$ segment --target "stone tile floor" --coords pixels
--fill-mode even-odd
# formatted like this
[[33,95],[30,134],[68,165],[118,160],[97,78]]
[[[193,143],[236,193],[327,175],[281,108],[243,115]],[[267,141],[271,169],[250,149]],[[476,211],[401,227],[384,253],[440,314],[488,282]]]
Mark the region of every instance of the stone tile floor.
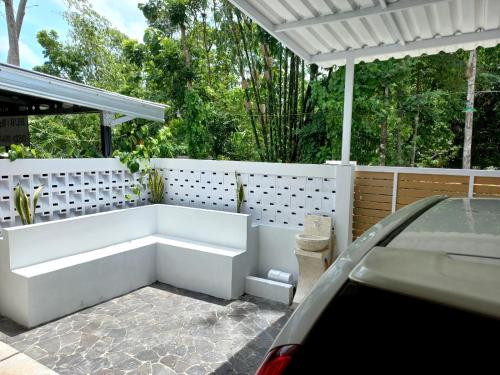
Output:
[[5,318],[0,318],[0,339],[15,348],[62,375],[101,374],[253,374],[277,334],[292,312],[292,308],[251,296],[244,296],[234,301],[226,301],[205,295],[186,291],[163,284],[156,283],[151,285],[28,331]]

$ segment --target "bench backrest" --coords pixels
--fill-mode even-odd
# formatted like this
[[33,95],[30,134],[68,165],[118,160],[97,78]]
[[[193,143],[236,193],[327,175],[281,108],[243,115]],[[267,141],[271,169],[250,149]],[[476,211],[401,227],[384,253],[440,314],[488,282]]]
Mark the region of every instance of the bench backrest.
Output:
[[4,229],[5,239],[8,243],[10,255],[10,268],[14,269],[85,252],[153,234],[156,230],[156,210],[155,206],[140,207],[95,214],[56,221]]
[[250,216],[246,215],[220,211],[168,205],[158,205],[157,216],[157,227],[158,233],[168,236],[172,236],[237,249],[246,249],[247,245],[247,235],[250,224]]

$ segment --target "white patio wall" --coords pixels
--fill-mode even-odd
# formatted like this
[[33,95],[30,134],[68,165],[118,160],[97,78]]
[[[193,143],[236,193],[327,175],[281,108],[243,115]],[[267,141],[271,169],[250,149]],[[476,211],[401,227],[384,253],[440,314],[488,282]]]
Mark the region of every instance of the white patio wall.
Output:
[[235,172],[244,186],[245,200],[242,206],[242,213],[251,214],[254,224],[273,224],[289,227],[302,227],[305,214],[314,213],[335,217],[335,194],[336,190],[335,175],[336,169],[326,165],[318,165],[244,162],[179,159],[155,159],[152,164],[164,169],[167,184],[167,203],[229,211],[236,211],[236,189]]
[[[316,213],[335,217],[335,167],[323,165],[313,165],[194,160],[184,159],[153,159],[151,164],[162,169],[166,180],[166,203],[227,211],[236,211],[235,171],[239,173],[240,182],[244,184],[245,198],[241,211],[252,215],[255,224],[262,223],[291,227],[301,227],[305,213]],[[0,227],[8,227],[21,224],[12,201],[13,190],[18,183],[26,190],[32,192],[38,185],[45,185],[39,203],[36,221],[46,221],[117,209],[137,205],[136,196],[130,202],[125,199],[125,194],[132,194],[130,187],[136,179],[117,159],[56,159],[42,160],[24,159],[14,161],[0,160]],[[139,203],[147,202],[147,194],[143,194]]]
[[[336,179],[340,166],[327,165],[246,162],[181,159],[153,159],[150,164],[162,170],[165,177],[166,193],[165,203],[170,204],[236,212],[236,187],[235,172],[244,186],[245,200],[242,206],[242,213],[252,214],[253,225],[261,224],[300,229],[306,214],[320,214],[332,217],[337,232],[342,228],[343,232],[349,233],[350,208],[340,201],[340,211],[336,207],[337,191],[344,201],[352,191],[352,186]],[[38,185],[45,185],[39,203],[36,220],[42,222],[146,204],[149,193],[145,191],[138,200],[132,193],[131,187],[137,179],[116,158],[102,159],[20,159],[13,162],[0,159],[0,236],[2,228],[20,225],[20,220],[16,212],[12,199],[14,188],[19,182],[25,190],[32,192]],[[346,248],[346,236],[337,234],[338,248]],[[132,195],[130,202],[125,199],[126,193]],[[337,217],[347,218],[335,222]]]
[[[40,197],[36,218],[36,222],[42,222],[129,207],[137,205],[136,199],[126,202],[125,194],[132,194],[130,186],[134,183],[135,177],[116,159],[21,159],[13,162],[6,160],[0,160],[0,229],[21,224],[12,199],[15,187],[19,183],[26,192],[32,193],[35,188],[43,184],[45,186]],[[147,202],[145,195],[140,201]]]

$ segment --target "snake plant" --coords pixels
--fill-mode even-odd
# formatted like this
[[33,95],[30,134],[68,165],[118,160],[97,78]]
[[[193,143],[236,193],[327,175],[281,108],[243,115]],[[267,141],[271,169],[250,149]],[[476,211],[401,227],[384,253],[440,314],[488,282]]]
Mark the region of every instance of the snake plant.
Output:
[[154,169],[149,172],[148,184],[151,194],[150,202],[154,204],[157,203],[163,203],[164,197],[164,189],[165,187],[163,178],[159,171]]
[[15,189],[14,202],[15,200],[15,206],[20,218],[23,225],[32,224],[35,222],[35,218],[36,206],[41,192],[44,186],[39,186],[35,191],[33,195],[33,204],[31,208],[30,198],[24,191],[20,185],[18,184]]

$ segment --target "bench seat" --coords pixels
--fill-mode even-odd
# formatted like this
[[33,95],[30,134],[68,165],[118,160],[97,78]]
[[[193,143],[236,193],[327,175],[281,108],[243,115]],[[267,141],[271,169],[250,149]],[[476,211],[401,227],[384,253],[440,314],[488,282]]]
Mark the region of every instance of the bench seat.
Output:
[[81,264],[98,260],[104,258],[119,254],[124,254],[129,251],[134,251],[145,246],[154,245],[157,240],[157,236],[148,236],[139,239],[128,241],[114,245],[78,254],[52,260],[12,270],[13,273],[23,277],[30,278],[57,271],[66,268],[72,267]]
[[143,238],[136,240],[130,241],[87,252],[12,270],[12,274],[18,281],[16,288],[22,287],[18,292],[20,298],[17,303],[26,305],[17,306],[22,313],[22,319],[15,319],[19,323],[29,328],[127,293],[156,281],[156,244],[153,238]]
[[244,293],[244,279],[240,276],[247,273],[248,255],[245,250],[219,246],[172,237],[157,235],[157,273],[158,281],[185,289],[199,292],[225,299],[235,299]]
[[[252,262],[245,245],[243,249],[232,245],[243,246],[246,242],[247,220],[243,220],[229,232],[233,240],[219,243],[205,242],[198,239],[206,238],[214,242],[215,236],[201,235],[199,230],[193,229],[193,239],[183,238],[191,233],[181,230],[171,231],[179,236],[151,231],[148,235],[146,229],[138,232],[143,235],[135,239],[132,232],[122,235],[119,242],[111,244],[112,238],[121,237],[109,232],[110,236],[105,237],[105,228],[99,233],[103,225],[102,217],[96,216],[97,226],[93,224],[93,214],[86,217],[71,219],[92,227],[102,239],[106,246],[89,250],[89,244],[96,244],[95,238],[87,238],[88,234],[75,238],[72,246],[66,252],[57,240],[70,244],[65,235],[58,237],[57,224],[71,231],[70,221],[52,222],[7,230],[7,238],[0,241],[0,313],[27,327],[33,327],[124,294],[157,281],[193,291],[225,299],[237,298],[244,293],[244,278],[249,274]],[[122,220],[131,220],[130,213],[113,213],[111,222],[116,225]],[[176,207],[171,216],[196,214],[192,209],[184,210]],[[150,215],[151,209],[149,205],[149,213],[138,212],[140,220],[148,216],[154,221],[158,217]],[[31,235],[30,241],[41,245],[27,247],[27,240],[23,233]],[[239,241],[234,229],[244,237]],[[205,210],[202,214],[208,217],[213,214]],[[58,248],[51,252],[51,242]],[[52,237],[48,236],[49,229],[54,231]],[[168,231],[166,227],[156,226],[161,230]],[[43,239],[37,242],[36,238],[43,235]],[[157,205],[158,211],[165,208]],[[214,215],[225,214],[214,211]],[[41,230],[41,224],[48,229]],[[108,213],[102,216],[111,218]],[[151,229],[157,225],[148,225]]]

